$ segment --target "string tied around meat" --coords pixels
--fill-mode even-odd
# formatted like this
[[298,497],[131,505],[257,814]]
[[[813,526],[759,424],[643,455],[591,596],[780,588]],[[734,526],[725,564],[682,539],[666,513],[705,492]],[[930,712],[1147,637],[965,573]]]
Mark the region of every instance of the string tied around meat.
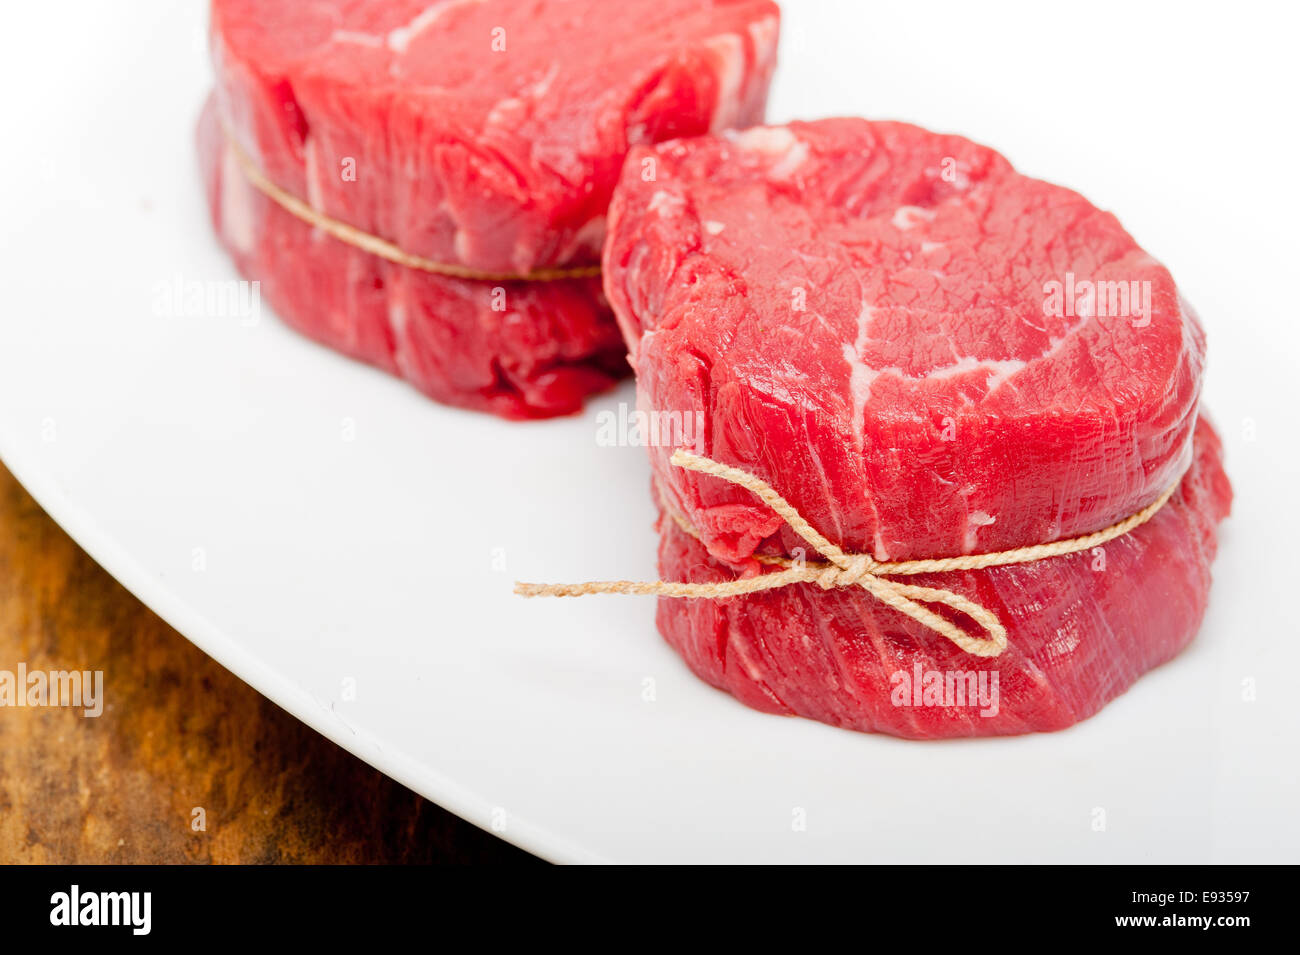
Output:
[[232,154],[248,182],[268,198],[290,214],[342,242],[391,262],[416,270],[468,280],[497,282],[518,281],[545,282],[596,277],[602,272],[599,264],[539,268],[526,273],[511,273],[480,270],[459,264],[440,262],[409,253],[393,243],[330,216],[274,183],[242,148],[233,135],[227,132],[226,138]]
[[[526,597],[547,596],[581,596],[593,594],[637,594],[690,599],[715,599],[745,595],[802,583],[814,583],[824,589],[859,586],[890,608],[909,617],[976,657],[998,657],[1008,646],[1008,631],[996,615],[978,603],[953,591],[904,583],[890,577],[972,570],[1032,562],[1090,550],[1126,534],[1150,520],[1170,500],[1182,477],[1150,504],[1107,528],[1082,536],[998,552],[953,557],[899,561],[879,561],[866,554],[848,554],[814,528],[787,500],[756,475],[680,448],[670,458],[673,466],[721,478],[753,493],[826,560],[815,562],[755,554],[758,561],[778,570],[716,583],[597,581],[574,584],[515,583],[515,593]],[[984,631],[984,636],[975,635],[925,605],[943,605],[968,617]],[[699,541],[699,532],[665,502],[665,509],[683,531]]]

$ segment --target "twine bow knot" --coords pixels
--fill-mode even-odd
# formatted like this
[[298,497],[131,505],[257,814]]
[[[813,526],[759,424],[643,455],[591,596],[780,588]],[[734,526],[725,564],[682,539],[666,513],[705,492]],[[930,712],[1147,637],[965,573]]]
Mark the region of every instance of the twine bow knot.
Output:
[[[870,555],[847,553],[812,527],[790,503],[757,476],[680,448],[669,459],[674,466],[722,478],[754,493],[823,557],[824,563],[754,554],[758,562],[782,569],[721,583],[703,583],[608,581],[567,585],[516,583],[515,593],[525,596],[579,596],[598,593],[645,594],[682,598],[718,599],[803,583],[815,583],[824,590],[860,585],[882,603],[922,624],[972,656],[996,657],[1005,650],[1008,640],[1007,631],[994,612],[953,591],[902,583],[889,577],[979,569],[1031,562],[1092,549],[1125,534],[1151,519],[1172,496],[1182,477],[1145,508],[1116,524],[1088,535],[994,553],[891,562],[874,560]],[[942,605],[971,618],[987,635],[975,636],[925,605]],[[701,535],[665,501],[664,508],[682,530],[698,540]]]
[[827,590],[842,586],[847,586],[859,583],[865,577],[871,575],[876,565],[873,559],[865,555],[852,555],[844,566],[831,565],[816,578],[816,583],[823,589]]

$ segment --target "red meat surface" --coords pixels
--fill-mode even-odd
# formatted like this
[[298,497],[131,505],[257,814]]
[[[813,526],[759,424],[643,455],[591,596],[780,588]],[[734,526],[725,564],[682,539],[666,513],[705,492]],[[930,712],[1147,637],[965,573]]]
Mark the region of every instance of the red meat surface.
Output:
[[[1149,523],[1105,545],[1101,555],[1085,552],[1031,564],[906,578],[906,583],[947,589],[970,597],[997,614],[1010,633],[1008,650],[996,658],[974,658],[906,616],[885,607],[859,587],[825,591],[810,583],[720,600],[659,600],[658,627],[698,676],[761,711],[807,716],[837,726],[914,738],[1005,735],[1061,729],[1093,714],[1148,670],[1176,656],[1195,636],[1207,603],[1218,522],[1228,513],[1232,493],[1222,466],[1219,438],[1203,419],[1197,425],[1194,464],[1174,496]],[[662,517],[659,562],[663,579],[713,583],[736,578],[736,569],[710,556],[702,545]],[[927,703],[923,690],[929,674],[960,675],[968,692],[964,700],[951,694]],[[997,695],[993,706],[981,705],[969,691],[971,675],[981,674]],[[923,687],[918,706],[914,687]]]
[[768,0],[466,0],[290,2],[286,0],[213,0],[211,45],[216,76],[215,103],[202,118],[198,146],[220,240],[282,318],[317,340],[403,376],[440,401],[522,418],[568,413],[625,371],[620,340],[596,281],[502,282],[465,281],[392,266],[314,230],[270,202],[247,184],[224,138],[230,135],[273,182],[323,213],[433,261],[510,274],[596,261],[604,236],[608,201],[629,146],[761,121],[775,54],[779,10]]
[[[779,491],[817,528],[844,549],[890,560],[982,553],[1053,541],[1099,530],[1143,508],[1177,480],[1192,459],[1204,354],[1204,332],[1167,271],[1137,245],[1116,220],[1070,190],[1019,175],[999,154],[969,141],[901,124],[839,119],[752,130],[634,150],[610,211],[604,286],[629,343],[642,409],[701,420],[693,450],[756,474]],[[913,581],[969,595],[1000,615],[1010,632],[1011,650],[983,663],[854,589],[825,592],[802,585],[760,597],[661,602],[660,628],[700,674],[755,706],[914,737],[1056,729],[1087,715],[1192,638],[1206,602],[1214,524],[1227,513],[1231,495],[1210,430],[1200,431],[1196,485],[1147,530],[1107,545],[1105,574],[1088,571],[1088,555]],[[700,531],[701,546],[666,525],[660,566],[666,580],[760,571],[752,553],[789,554],[805,544],[749,492],[721,480],[670,467],[668,446],[650,449],[662,499]],[[1006,668],[1003,692],[1020,694],[995,720],[894,713],[881,682],[902,658],[931,660],[935,667]],[[1139,291],[1125,310],[1102,296],[1052,304],[1053,283],[1074,290],[1114,282]],[[657,170],[653,182],[633,173],[650,159]]]

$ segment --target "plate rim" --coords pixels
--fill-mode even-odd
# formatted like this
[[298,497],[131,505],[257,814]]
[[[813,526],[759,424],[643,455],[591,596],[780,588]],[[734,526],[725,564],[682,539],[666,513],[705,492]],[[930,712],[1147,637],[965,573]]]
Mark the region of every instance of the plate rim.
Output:
[[562,864],[610,864],[611,860],[556,834],[545,826],[513,814],[507,832],[494,832],[480,820],[491,817],[492,803],[487,798],[421,762],[401,748],[382,745],[373,733],[343,725],[317,704],[313,697],[228,635],[154,576],[67,494],[58,480],[44,473],[9,432],[6,419],[0,415],[0,461],[45,513],[102,569],[191,644],[284,711],[368,765],[468,823],[547,862]]

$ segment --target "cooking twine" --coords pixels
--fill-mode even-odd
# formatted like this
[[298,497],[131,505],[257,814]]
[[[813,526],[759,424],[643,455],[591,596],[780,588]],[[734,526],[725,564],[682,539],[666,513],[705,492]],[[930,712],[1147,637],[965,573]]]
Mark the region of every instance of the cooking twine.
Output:
[[483,271],[456,264],[438,262],[406,252],[393,243],[326,215],[308,203],[279,187],[268,178],[232,136],[227,134],[226,138],[237,162],[250,184],[292,215],[343,242],[391,262],[417,270],[464,279],[484,281],[535,281],[542,282],[594,277],[600,275],[601,267],[597,264],[578,266],[543,268],[522,274]]
[[[826,563],[797,561],[788,558],[754,555],[759,562],[784,569],[751,577],[716,583],[602,581],[571,584],[515,583],[515,593],[524,596],[581,596],[593,594],[638,594],[682,598],[713,599],[737,596],[803,583],[815,583],[824,589],[860,586],[886,605],[922,624],[969,654],[980,657],[996,657],[1006,649],[1007,630],[994,613],[966,597],[948,590],[899,583],[887,577],[972,570],[1026,563],[1088,550],[1124,535],[1150,520],[1171,498],[1182,477],[1145,508],[1103,530],[1074,538],[998,552],[945,558],[879,562],[868,555],[847,553],[811,526],[777,491],[753,474],[680,448],[669,459],[675,467],[715,476],[751,491],[824,558]],[[924,603],[945,605],[972,618],[989,636],[977,637],[926,607]],[[670,507],[666,509],[685,533],[699,540],[699,533]]]

